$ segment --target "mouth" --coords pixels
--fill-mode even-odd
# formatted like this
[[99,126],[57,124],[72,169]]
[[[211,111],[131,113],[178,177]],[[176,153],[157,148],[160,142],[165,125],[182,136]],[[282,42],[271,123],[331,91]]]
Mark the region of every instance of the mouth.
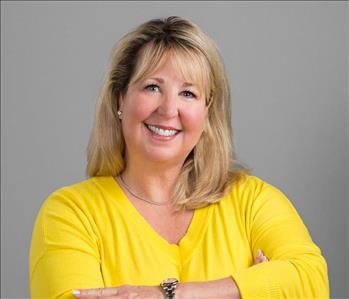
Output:
[[171,137],[176,135],[182,131],[171,127],[166,127],[157,125],[153,125],[144,123],[145,127],[154,135],[165,137]]

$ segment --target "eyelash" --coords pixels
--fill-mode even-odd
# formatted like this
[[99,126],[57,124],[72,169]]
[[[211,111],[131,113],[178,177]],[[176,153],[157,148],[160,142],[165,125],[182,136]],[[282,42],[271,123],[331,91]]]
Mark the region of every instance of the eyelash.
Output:
[[159,87],[155,84],[150,84],[146,86],[145,89],[147,89],[147,90],[151,87]]
[[[189,93],[192,95],[189,97],[196,98],[197,98],[196,94],[189,90],[185,90],[182,92]],[[159,88],[159,86],[155,84],[150,84],[146,86],[145,89],[147,89],[147,90],[151,87],[155,87]]]

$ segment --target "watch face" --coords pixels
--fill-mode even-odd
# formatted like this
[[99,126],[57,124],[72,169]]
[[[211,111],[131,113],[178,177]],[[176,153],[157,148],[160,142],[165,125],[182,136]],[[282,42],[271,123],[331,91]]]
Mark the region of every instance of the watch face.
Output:
[[174,283],[179,281],[175,278],[168,278],[164,280],[163,283],[163,284]]

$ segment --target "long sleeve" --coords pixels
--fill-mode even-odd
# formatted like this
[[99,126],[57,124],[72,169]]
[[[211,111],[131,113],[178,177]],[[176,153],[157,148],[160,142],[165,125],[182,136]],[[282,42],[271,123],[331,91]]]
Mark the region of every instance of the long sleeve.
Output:
[[258,248],[262,249],[265,255],[269,258],[269,262],[258,264],[235,273],[233,277],[240,291],[242,299],[255,298],[329,298],[329,288],[327,268],[327,264],[318,246],[314,244],[307,229],[296,210],[286,196],[276,187],[264,182],[246,208],[246,230],[249,234],[249,238],[252,250],[256,255]]
[[48,197],[40,210],[35,223],[33,231],[30,253],[30,288],[31,298],[74,298],[71,294],[71,290],[77,288],[82,288],[103,287],[103,281],[100,269],[100,260],[98,248],[98,242],[93,229],[93,219],[89,219],[88,215],[83,211],[83,204],[79,206],[61,191],[55,192]]
[[[283,193],[276,188],[255,177],[250,177],[243,183],[235,185],[230,195],[217,203],[196,211],[187,233],[178,246],[166,243],[147,223],[130,203],[112,177],[97,177],[57,190],[48,197],[39,212],[34,226],[30,252],[30,286],[31,298],[72,298],[71,289],[107,287],[126,284],[147,285],[155,285],[165,277],[180,277],[182,282],[215,280],[232,275],[240,291],[242,299],[257,298],[310,298],[329,298],[329,291],[326,262],[319,249],[313,242],[307,229],[293,206]],[[251,267],[252,260],[251,249],[255,255],[259,247],[271,261]]]

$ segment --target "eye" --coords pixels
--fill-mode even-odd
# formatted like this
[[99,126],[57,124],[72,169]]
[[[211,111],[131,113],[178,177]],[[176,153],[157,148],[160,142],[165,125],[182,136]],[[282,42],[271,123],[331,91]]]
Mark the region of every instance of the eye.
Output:
[[159,90],[159,86],[155,84],[149,84],[151,85],[147,85],[145,88],[145,89],[153,92],[153,91],[157,91]]
[[192,92],[188,90],[186,90],[182,92],[185,96],[186,97],[192,98],[196,98],[196,95]]

